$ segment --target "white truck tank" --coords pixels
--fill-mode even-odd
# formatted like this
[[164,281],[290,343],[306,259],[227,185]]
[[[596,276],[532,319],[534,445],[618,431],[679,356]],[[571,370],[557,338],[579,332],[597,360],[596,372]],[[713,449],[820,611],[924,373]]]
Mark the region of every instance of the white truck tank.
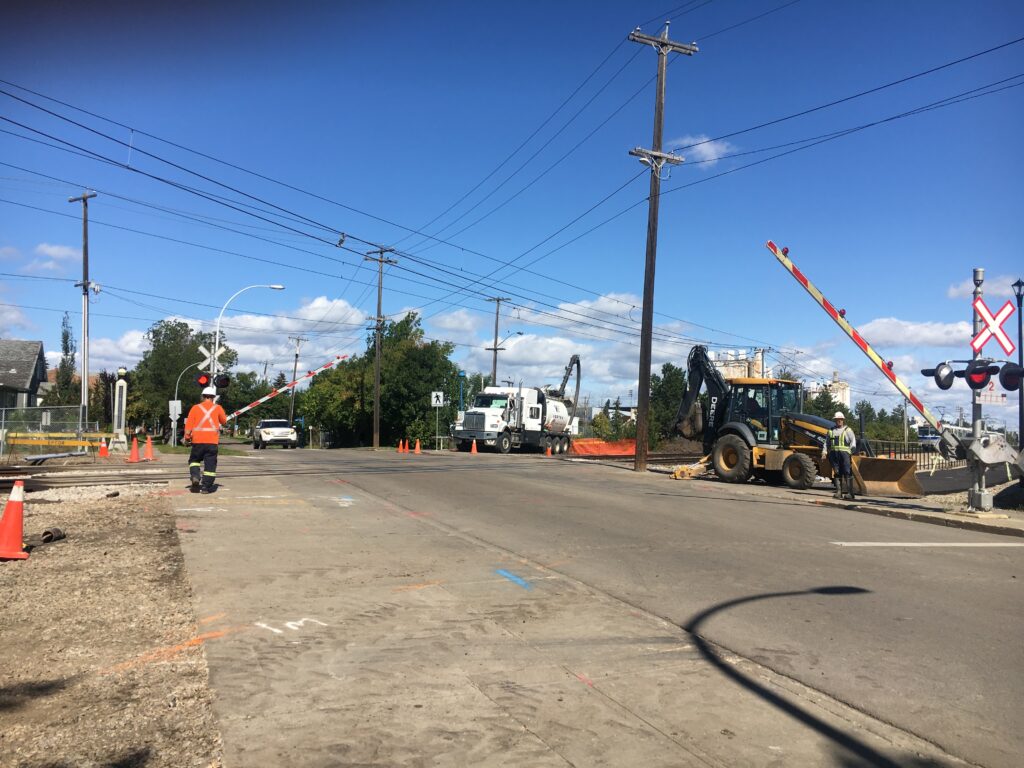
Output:
[[566,407],[562,402],[552,399],[547,399],[546,420],[544,424],[545,429],[554,434],[561,434],[568,430],[569,422],[568,411]]

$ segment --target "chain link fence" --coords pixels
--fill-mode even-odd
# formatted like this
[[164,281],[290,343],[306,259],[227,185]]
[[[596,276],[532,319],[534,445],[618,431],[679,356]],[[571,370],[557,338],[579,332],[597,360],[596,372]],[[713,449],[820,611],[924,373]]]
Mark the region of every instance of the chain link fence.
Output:
[[30,456],[51,453],[74,452],[84,450],[86,442],[93,446],[97,445],[100,439],[98,422],[80,423],[80,406],[56,406],[48,407],[0,408],[0,456],[8,459],[12,456]]

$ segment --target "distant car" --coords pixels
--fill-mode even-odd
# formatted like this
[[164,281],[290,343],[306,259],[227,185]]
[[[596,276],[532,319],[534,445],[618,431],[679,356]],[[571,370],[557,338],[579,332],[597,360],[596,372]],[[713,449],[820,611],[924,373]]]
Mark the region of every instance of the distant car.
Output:
[[298,448],[298,436],[296,431],[287,420],[281,420],[262,420],[258,422],[253,432],[253,448],[257,450],[262,449],[269,445],[280,445],[287,448]]

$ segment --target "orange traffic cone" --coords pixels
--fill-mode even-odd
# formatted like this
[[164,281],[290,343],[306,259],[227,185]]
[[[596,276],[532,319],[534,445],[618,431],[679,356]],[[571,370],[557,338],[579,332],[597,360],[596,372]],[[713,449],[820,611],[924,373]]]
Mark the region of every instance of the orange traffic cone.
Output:
[[470,453],[472,454],[476,454],[478,453],[476,441],[477,440],[473,439]]
[[420,440],[416,439],[415,445],[414,454],[421,454],[421,447]]
[[0,521],[0,559],[28,559],[29,554],[23,551],[23,518],[24,496],[24,481],[18,480],[14,484]]
[[131,449],[130,454],[128,459],[126,459],[126,463],[139,463],[140,461],[138,445],[138,439],[133,436]]
[[403,453],[407,452],[407,448],[404,440],[400,440],[400,448],[399,453]]
[[545,456],[547,457],[551,457],[552,455],[552,449],[550,445],[548,445],[545,452]]
[[155,461],[153,450],[152,437],[147,435],[147,439],[144,452],[143,460],[148,461]]
[[396,451],[398,454],[402,453],[402,441],[400,440],[399,439]]
[[101,439],[98,455],[101,458],[105,458],[109,456],[109,452],[107,444],[105,439]]

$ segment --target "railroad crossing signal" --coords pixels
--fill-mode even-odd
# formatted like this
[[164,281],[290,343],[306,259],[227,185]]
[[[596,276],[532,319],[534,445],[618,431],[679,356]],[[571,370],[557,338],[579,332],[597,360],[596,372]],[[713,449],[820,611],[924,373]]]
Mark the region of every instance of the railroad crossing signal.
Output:
[[[209,370],[213,361],[213,354],[203,346],[199,344],[198,351],[204,356],[204,360],[197,366],[201,370]],[[220,347],[217,351],[216,357],[219,358],[225,351],[226,347]]]
[[976,352],[980,352],[986,343],[994,336],[1007,355],[1012,354],[1016,348],[1001,326],[1014,312],[1014,305],[1008,300],[995,316],[994,316],[980,296],[973,303],[974,310],[984,322],[986,327],[972,340],[971,347]]
[[439,391],[435,391],[431,393],[431,405],[436,408],[444,407],[445,403],[444,398],[444,393]]

